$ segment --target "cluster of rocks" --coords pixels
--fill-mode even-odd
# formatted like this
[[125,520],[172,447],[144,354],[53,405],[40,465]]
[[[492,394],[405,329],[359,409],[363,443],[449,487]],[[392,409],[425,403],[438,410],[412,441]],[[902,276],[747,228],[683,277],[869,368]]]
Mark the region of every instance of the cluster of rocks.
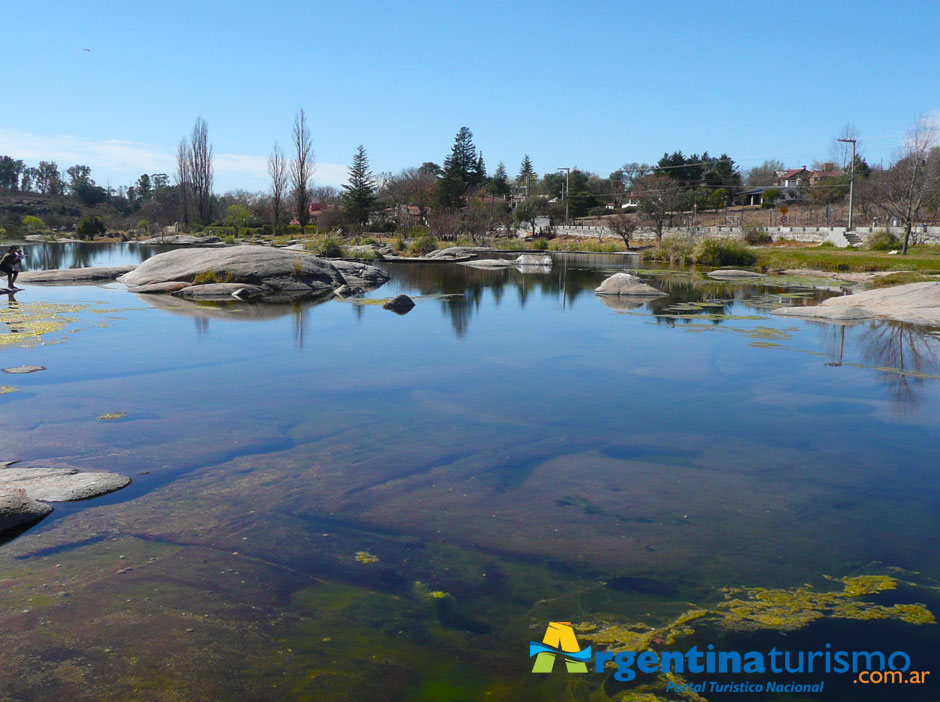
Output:
[[179,246],[225,246],[224,242],[217,236],[197,236],[185,234],[173,234],[164,236],[154,237],[137,241],[138,244],[151,245],[159,245],[161,244]]

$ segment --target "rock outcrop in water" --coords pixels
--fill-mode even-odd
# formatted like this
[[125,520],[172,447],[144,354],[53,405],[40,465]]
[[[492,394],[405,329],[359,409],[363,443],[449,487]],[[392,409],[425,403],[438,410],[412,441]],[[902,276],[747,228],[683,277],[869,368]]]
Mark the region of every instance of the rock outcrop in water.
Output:
[[875,318],[884,318],[912,324],[935,326],[940,326],[940,282],[921,282],[893,287],[870,290],[855,294],[831,298],[816,306],[778,308],[772,311],[777,315],[809,318],[832,321],[851,321]]
[[667,296],[667,294],[643,282],[639,277],[626,273],[616,273],[603,281],[601,285],[595,289],[595,294],[602,296],[618,296],[623,295],[653,297]]
[[129,478],[120,474],[104,472],[81,472],[71,468],[9,467],[10,463],[0,464],[0,533],[35,523],[54,510],[47,502],[75,501],[103,495],[125,487],[131,482]]
[[[202,284],[235,284],[252,292],[250,286],[257,288],[266,299],[291,299],[299,297],[327,295],[344,285],[362,290],[379,286],[388,280],[388,276],[378,268],[357,262],[342,261],[328,262],[308,254],[261,246],[239,246],[217,249],[179,249],[153,256],[118,279],[133,291],[159,292],[153,286],[163,284],[187,282],[194,286]],[[187,287],[177,292],[189,297],[200,296],[197,290]],[[212,295],[222,290],[216,287]]]
[[0,533],[36,522],[43,518],[52,512],[52,507],[29,497],[21,490],[15,490],[4,494],[0,492]]
[[411,310],[415,305],[414,301],[408,295],[400,294],[383,305],[383,308],[390,310],[401,315],[405,314]]
[[552,259],[550,255],[546,254],[523,254],[514,259],[482,259],[460,262],[460,265],[483,269],[499,269],[516,267],[523,270],[535,268],[548,272],[552,264]]
[[80,284],[95,283],[113,280],[135,269],[135,265],[123,265],[125,266],[97,267],[28,271],[19,274],[17,282],[25,282],[33,284]]

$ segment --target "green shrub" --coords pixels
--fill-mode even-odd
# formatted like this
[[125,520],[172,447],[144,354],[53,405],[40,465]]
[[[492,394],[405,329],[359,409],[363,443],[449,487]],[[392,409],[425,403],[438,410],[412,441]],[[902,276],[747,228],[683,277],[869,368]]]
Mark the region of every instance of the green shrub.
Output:
[[743,240],[749,245],[758,245],[769,244],[773,242],[772,236],[759,226],[755,224],[749,224],[744,227]]
[[338,258],[343,256],[343,251],[340,239],[332,234],[328,234],[318,245],[316,251],[319,256],[331,258]]
[[224,243],[229,244],[229,245],[234,244],[236,240],[234,235],[230,234],[224,238]]
[[532,248],[536,250],[547,250],[549,246],[548,241],[543,238],[538,238],[532,243]]
[[91,239],[96,235],[105,233],[106,228],[100,217],[88,215],[82,218],[76,229],[79,238],[84,239]]
[[694,248],[692,255],[693,262],[710,266],[727,266],[731,265],[748,266],[752,265],[757,261],[757,256],[740,241],[729,239],[715,239],[707,238],[700,241]]
[[226,283],[233,282],[232,276],[229,274],[219,274],[212,270],[207,271],[196,275],[193,280],[194,285],[218,283]]
[[898,249],[901,247],[901,241],[894,235],[884,230],[873,233],[868,241],[867,245],[870,250],[887,251]]
[[38,217],[31,215],[23,216],[22,224],[29,233],[36,233],[46,229],[45,223]]
[[695,245],[691,237],[680,235],[665,236],[655,247],[644,252],[643,259],[683,264],[693,262],[693,253]]
[[413,242],[409,251],[418,255],[425,255],[437,249],[437,244],[434,238],[430,234],[426,233],[417,237]]
[[400,234],[396,236],[394,244],[394,251],[402,252],[406,249],[406,245],[404,237]]

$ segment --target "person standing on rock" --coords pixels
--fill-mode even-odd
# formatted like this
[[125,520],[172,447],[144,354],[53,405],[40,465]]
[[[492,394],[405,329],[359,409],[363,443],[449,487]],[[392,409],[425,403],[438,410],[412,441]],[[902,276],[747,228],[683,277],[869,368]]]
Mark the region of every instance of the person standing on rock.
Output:
[[7,276],[8,282],[8,289],[13,290],[18,290],[13,284],[18,276],[16,267],[23,260],[23,256],[18,247],[14,245],[10,247],[6,253],[0,259],[0,274]]

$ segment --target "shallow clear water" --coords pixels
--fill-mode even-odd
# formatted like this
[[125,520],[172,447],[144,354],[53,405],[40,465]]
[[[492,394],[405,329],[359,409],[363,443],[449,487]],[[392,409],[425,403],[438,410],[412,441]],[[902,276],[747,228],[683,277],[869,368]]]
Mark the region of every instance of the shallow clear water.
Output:
[[[641,264],[615,256],[600,262],[558,258],[551,272],[479,271],[456,265],[385,264],[393,279],[368,297],[374,301],[407,292],[418,304],[404,317],[360,302],[202,306],[166,297],[129,295],[122,287],[30,287],[4,306],[50,303],[72,306],[61,343],[30,348],[0,347],[4,366],[43,364],[44,372],[4,379],[18,391],[0,395],[1,459],[112,470],[134,477],[130,488],[89,502],[57,505],[53,516],[0,549],[0,609],[16,666],[33,666],[29,675],[0,672],[16,700],[76,690],[75,671],[88,666],[107,695],[134,698],[134,690],[175,690],[179,698],[266,699],[275,689],[286,699],[483,699],[584,699],[602,689],[602,676],[531,676],[526,642],[541,638],[547,621],[656,620],[717,599],[722,586],[788,587],[892,566],[940,579],[936,560],[940,515],[935,467],[940,425],[940,340],[935,333],[879,322],[844,327],[771,316],[771,307],[814,301],[839,291],[780,284],[720,284],[670,269],[640,273],[671,297],[611,308],[592,291],[611,271]],[[793,634],[697,634],[700,640],[738,647],[771,640],[778,646],[902,642],[919,668],[928,668],[937,644],[936,625],[826,620]],[[898,590],[896,602],[923,602],[937,611],[933,586]],[[71,259],[116,266],[136,256],[125,248]],[[868,699],[835,680],[818,699]],[[906,699],[934,699],[934,688],[905,690]],[[128,416],[112,423],[96,417],[119,410]]]

